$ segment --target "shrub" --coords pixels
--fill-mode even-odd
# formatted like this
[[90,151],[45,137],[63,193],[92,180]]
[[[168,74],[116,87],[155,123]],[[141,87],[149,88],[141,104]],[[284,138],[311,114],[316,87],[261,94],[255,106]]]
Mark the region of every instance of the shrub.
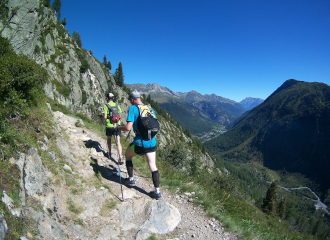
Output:
[[87,94],[85,90],[82,90],[82,104],[85,104],[87,101]]
[[0,102],[3,108],[0,112],[8,117],[16,112],[22,114],[28,105],[37,105],[40,98],[44,96],[42,88],[44,83],[46,83],[48,76],[47,71],[38,65],[38,64],[24,56],[19,56],[11,50],[10,43],[4,38],[0,36],[0,68],[1,72],[0,79]]
[[39,46],[37,45],[35,45],[34,53],[37,54],[39,54],[41,50]]
[[58,92],[62,95],[66,97],[69,97],[70,92],[71,92],[70,88],[69,88],[62,83],[55,79],[51,81],[53,85],[54,84],[55,85]]
[[189,160],[187,157],[187,152],[186,147],[181,143],[177,143],[179,144],[174,144],[158,150],[159,155],[162,159],[163,160],[180,169],[186,168],[190,166]]

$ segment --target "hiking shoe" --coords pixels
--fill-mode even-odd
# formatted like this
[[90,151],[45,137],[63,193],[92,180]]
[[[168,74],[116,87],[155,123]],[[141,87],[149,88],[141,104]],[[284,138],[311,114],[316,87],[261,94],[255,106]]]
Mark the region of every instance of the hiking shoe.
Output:
[[161,198],[161,194],[159,193],[154,192],[156,191],[152,191],[149,193],[151,197],[156,199],[157,200]]
[[119,164],[122,165],[124,164],[124,161],[123,156],[120,156],[119,160]]
[[125,181],[125,185],[129,187],[131,187],[135,186],[135,181],[133,180],[129,180],[128,177]]

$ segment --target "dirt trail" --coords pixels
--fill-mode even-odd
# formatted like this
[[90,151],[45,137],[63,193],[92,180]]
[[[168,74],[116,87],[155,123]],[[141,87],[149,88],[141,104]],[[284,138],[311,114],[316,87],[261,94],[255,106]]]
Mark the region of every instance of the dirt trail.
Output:
[[[54,117],[62,130],[69,138],[68,143],[70,147],[71,153],[76,159],[81,159],[74,161],[74,170],[83,177],[90,178],[96,170],[101,174],[103,183],[109,186],[117,198],[117,207],[124,203],[120,201],[122,197],[117,160],[118,160],[116,145],[113,142],[111,151],[112,153],[111,159],[107,159],[107,149],[105,137],[100,136],[92,131],[83,127],[76,127],[77,119],[65,115],[59,112],[54,112]],[[161,186],[162,199],[157,201],[164,201],[176,207],[179,211],[181,215],[181,221],[173,231],[165,235],[157,235],[158,239],[227,239],[238,239],[237,233],[229,232],[225,232],[220,222],[214,219],[207,217],[203,210],[189,201],[190,198],[194,197],[194,193],[179,193],[173,194]],[[137,200],[146,199],[150,200],[148,193],[154,188],[150,177],[143,176],[135,171],[134,179],[136,183],[135,187],[129,188],[122,184],[125,202],[133,202]],[[122,164],[120,168],[122,180],[127,176],[126,166]],[[90,163],[91,158],[94,163]],[[125,148],[122,152],[125,153]]]

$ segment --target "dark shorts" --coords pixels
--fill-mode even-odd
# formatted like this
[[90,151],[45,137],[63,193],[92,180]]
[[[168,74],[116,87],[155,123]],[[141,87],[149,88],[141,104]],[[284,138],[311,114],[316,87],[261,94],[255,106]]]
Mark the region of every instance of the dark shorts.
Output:
[[116,136],[121,136],[121,130],[115,131],[115,129],[114,128],[110,128],[106,127],[106,136],[111,136],[115,135]]
[[132,143],[131,142],[130,147],[132,150],[132,151],[141,156],[145,155],[146,153],[155,152],[156,150],[156,146],[148,148],[141,147],[137,146]]

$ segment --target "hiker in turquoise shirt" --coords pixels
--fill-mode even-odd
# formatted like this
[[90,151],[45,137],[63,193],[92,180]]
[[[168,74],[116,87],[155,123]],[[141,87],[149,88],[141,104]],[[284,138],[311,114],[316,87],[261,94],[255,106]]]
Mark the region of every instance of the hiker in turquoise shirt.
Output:
[[[133,165],[132,158],[137,155],[141,156],[145,155],[147,161],[152,174],[152,179],[154,184],[155,190],[150,192],[150,196],[156,199],[160,199],[161,195],[159,185],[159,173],[156,164],[156,141],[155,136],[149,140],[137,134],[134,138],[133,142],[128,147],[125,154],[127,171],[130,179],[126,179],[125,184],[130,187],[135,186],[135,182],[133,178]],[[137,130],[137,126],[139,118],[139,111],[136,105],[143,104],[141,100],[139,92],[133,91],[135,92],[130,93],[128,97],[132,105],[129,109],[127,120],[127,124],[124,126],[119,126],[115,123],[113,128],[124,131],[129,131],[133,128],[134,132],[138,131]],[[152,110],[156,117],[155,112]]]
[[[113,135],[117,145],[120,156],[119,157],[119,163],[123,165],[122,147],[120,141],[121,131],[116,129],[114,129],[114,125],[110,116],[111,112],[107,105],[104,105],[103,113],[103,117],[106,121],[106,132],[108,148],[108,157],[111,158],[111,139]],[[117,105],[114,101],[114,96],[112,93],[108,93],[107,95],[106,93],[106,98],[107,104],[111,107],[118,107],[118,114],[119,120],[121,117],[121,115],[122,111],[119,105]],[[120,125],[120,120],[118,122],[117,124]]]

